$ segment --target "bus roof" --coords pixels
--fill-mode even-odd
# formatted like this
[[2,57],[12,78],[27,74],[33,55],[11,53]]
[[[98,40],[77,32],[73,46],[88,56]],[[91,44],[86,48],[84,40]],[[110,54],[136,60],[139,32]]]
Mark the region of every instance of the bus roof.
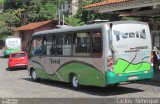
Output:
[[14,39],[12,38],[20,39],[20,37],[16,36],[10,36],[5,39]]
[[103,23],[93,24],[86,25],[73,27],[69,27],[57,29],[47,30],[34,33],[33,36],[34,37],[40,36],[45,34],[58,33],[71,32],[84,30],[95,29],[101,28],[105,26],[105,25],[109,25],[108,26],[112,23],[113,24],[120,24],[124,23],[122,24],[127,23],[134,23],[138,24],[136,23],[141,24],[148,24],[144,22],[134,21],[115,21],[113,22],[107,22]]

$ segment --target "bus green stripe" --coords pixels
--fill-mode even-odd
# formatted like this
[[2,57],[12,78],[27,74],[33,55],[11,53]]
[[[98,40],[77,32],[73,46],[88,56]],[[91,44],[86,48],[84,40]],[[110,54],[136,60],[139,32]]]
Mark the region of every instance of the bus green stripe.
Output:
[[18,49],[8,49],[4,51],[4,55],[8,55],[13,52],[20,52],[22,50]]
[[[82,63],[75,62],[71,63],[72,62],[69,63],[62,66],[64,67],[61,67],[58,71],[57,69],[57,73],[61,78],[64,82],[69,82],[69,75],[72,73],[76,74],[79,80],[79,83],[82,85],[87,85],[100,86],[104,87],[105,85],[105,75],[97,69],[94,67],[93,67],[90,65]],[[49,79],[53,80],[57,80],[61,81],[60,80],[56,74],[50,75],[46,73],[46,72],[37,68],[39,70],[36,70],[37,76],[41,78]]]
[[129,63],[129,62],[123,59],[118,59],[117,63],[113,66],[114,70],[114,73],[118,74],[119,73],[127,73],[134,72],[143,71],[150,70],[151,65],[149,64],[151,63],[146,62],[142,62],[134,64],[133,63]]

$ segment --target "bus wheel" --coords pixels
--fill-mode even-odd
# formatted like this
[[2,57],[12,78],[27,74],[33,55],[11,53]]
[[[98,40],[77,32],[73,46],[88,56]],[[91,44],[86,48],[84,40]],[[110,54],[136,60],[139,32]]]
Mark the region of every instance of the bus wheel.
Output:
[[39,77],[38,79],[36,73],[34,69],[31,69],[31,77],[32,81],[37,82],[40,80]]
[[80,87],[78,78],[74,73],[71,77],[71,84],[74,89],[79,89]]

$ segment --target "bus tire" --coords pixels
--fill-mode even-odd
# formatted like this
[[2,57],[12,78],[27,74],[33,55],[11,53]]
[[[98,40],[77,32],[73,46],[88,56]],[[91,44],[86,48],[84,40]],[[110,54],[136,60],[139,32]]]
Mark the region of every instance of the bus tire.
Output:
[[37,82],[41,79],[37,78],[37,75],[34,69],[31,69],[30,73],[31,77],[31,80],[35,82]]
[[78,78],[75,74],[71,74],[70,81],[71,81],[71,85],[73,89],[78,90],[80,87]]

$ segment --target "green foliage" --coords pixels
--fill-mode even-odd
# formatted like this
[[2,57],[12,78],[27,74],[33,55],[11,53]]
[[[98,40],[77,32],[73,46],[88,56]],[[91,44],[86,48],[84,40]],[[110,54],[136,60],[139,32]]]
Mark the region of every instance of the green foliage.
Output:
[[54,5],[55,4],[48,3],[44,5],[43,8],[40,9],[40,15],[41,19],[45,20],[52,19],[56,17],[56,9]]
[[45,0],[32,0],[30,3],[29,8],[29,12],[28,17],[30,21],[31,22],[43,20],[46,20],[55,18],[56,14],[56,7],[53,3],[52,4],[50,0],[50,2],[45,2]]
[[12,28],[20,25],[20,14],[21,16],[20,12],[23,10],[17,9],[19,10],[10,9],[6,9],[8,10],[4,10],[6,11],[0,15],[0,39],[5,38],[7,36],[11,35],[12,33]]
[[24,8],[19,8],[17,9],[12,11],[12,14],[16,16],[20,19],[22,18],[22,12],[26,11],[25,10]]
[[8,27],[6,23],[1,21],[0,22],[0,39],[2,39],[10,35],[11,35],[11,32],[10,29],[11,31],[10,27]]
[[97,19],[103,19],[101,20],[109,19],[110,15],[105,13],[97,13],[93,11],[88,11],[82,8],[82,7],[90,4],[96,1],[92,0],[86,0],[88,1],[84,1],[81,6],[81,8],[80,8],[75,16],[75,17],[80,19],[85,22]]
[[137,18],[133,17],[135,18],[131,17],[122,17],[122,20],[125,21],[141,21],[140,18]]
[[81,19],[78,19],[74,17],[66,17],[65,19],[65,23],[72,26],[79,26],[84,25],[84,22],[81,21]]
[[[28,22],[33,22],[46,20],[55,18],[56,16],[57,7],[58,7],[63,3],[66,1],[71,1],[69,0],[0,0],[1,3],[4,4],[4,9],[3,14],[0,15],[0,38],[2,34],[3,35],[11,35],[11,28],[21,26],[21,23],[22,19],[27,18],[28,18]],[[66,16],[65,19],[65,23],[66,23],[73,26],[79,26],[84,24],[85,22],[97,19],[105,19],[109,17],[109,15],[96,13],[92,11],[87,11],[82,8],[80,8],[75,16],[71,17]],[[83,4],[79,6],[81,7],[87,5],[88,5],[94,2],[100,1],[102,0],[82,0]],[[25,12],[27,12],[27,14],[24,18],[24,15],[21,15]]]
[[4,19],[2,20],[4,20],[7,25],[8,23],[8,26],[14,27],[20,22],[20,18],[19,18],[11,12],[7,12],[2,14],[3,17],[0,17]]

